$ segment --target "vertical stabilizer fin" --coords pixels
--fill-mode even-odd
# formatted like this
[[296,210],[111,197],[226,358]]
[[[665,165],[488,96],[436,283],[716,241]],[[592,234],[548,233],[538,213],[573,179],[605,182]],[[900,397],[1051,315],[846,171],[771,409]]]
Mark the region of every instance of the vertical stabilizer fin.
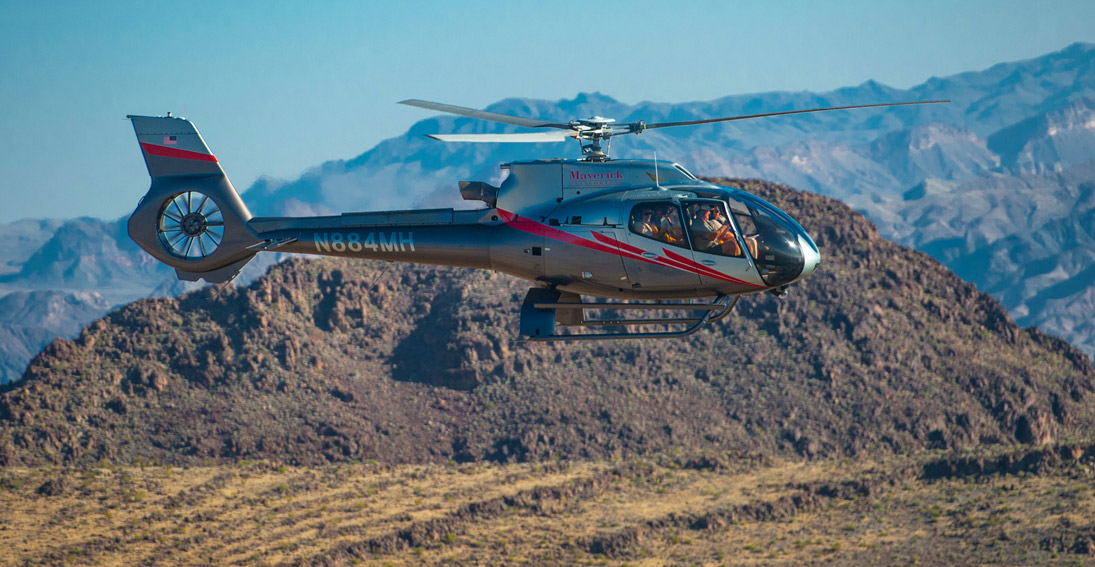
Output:
[[182,175],[224,174],[216,157],[210,150],[192,123],[183,118],[169,116],[163,117],[131,116],[126,117],[131,120],[146,162],[150,176],[154,179],[161,176]]

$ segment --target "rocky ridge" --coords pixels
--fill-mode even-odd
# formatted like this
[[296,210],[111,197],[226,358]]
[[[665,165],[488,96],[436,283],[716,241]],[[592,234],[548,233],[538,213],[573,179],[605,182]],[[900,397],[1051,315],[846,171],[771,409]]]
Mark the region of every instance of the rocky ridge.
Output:
[[733,317],[686,340],[542,345],[514,344],[519,303],[527,284],[491,272],[337,260],[290,260],[246,287],[207,288],[181,297],[139,300],[91,324],[75,341],[58,339],[33,360],[22,381],[0,392],[0,465],[154,461],[180,464],[262,457],[303,464],[374,459],[389,463],[445,461],[535,461],[556,458],[609,458],[670,450],[741,450],[803,456],[883,454],[927,449],[1022,443],[1038,444],[1085,436],[1095,424],[1095,372],[1087,355],[1035,328],[1020,329],[997,302],[925,255],[884,240],[864,217],[835,200],[756,180],[727,180],[767,198],[802,221],[820,245],[824,264],[786,298],[747,296]]

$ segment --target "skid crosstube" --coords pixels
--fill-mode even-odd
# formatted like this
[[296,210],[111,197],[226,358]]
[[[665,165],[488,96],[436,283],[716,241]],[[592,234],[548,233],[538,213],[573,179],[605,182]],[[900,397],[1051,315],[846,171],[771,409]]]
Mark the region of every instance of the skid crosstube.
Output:
[[[711,303],[678,303],[660,302],[638,303],[583,303],[579,295],[547,288],[531,288],[522,302],[520,324],[520,341],[538,342],[659,338],[677,338],[692,335],[707,325],[721,320],[733,310],[740,296],[719,296]],[[665,311],[676,310],[704,312],[694,317],[586,319],[585,310]],[[573,327],[612,327],[658,325],[679,325],[688,327],[674,331],[584,333],[557,334],[554,328],[558,325]]]

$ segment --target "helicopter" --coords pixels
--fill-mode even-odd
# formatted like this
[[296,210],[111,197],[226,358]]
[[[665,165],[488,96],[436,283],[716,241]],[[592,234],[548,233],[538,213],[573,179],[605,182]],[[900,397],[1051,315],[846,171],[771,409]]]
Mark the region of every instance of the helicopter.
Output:
[[[554,122],[410,98],[400,104],[532,129],[528,132],[484,134],[428,134],[431,139],[453,143],[557,142],[576,139],[583,155],[580,159],[540,159],[500,164],[508,174],[498,187],[482,181],[459,181],[462,199],[481,202],[482,208],[352,212],[331,216],[254,218],[192,122],[179,116],[130,116],[152,183],[128,221],[129,236],[146,252],[175,269],[180,280],[228,283],[259,252],[280,252],[453,266],[494,270],[533,282],[521,305],[519,341],[538,341],[671,338],[688,336],[728,315],[743,295],[761,292],[784,296],[790,286],[813,273],[822,259],[816,243],[797,221],[771,203],[738,188],[719,186],[702,180],[677,163],[652,159],[612,159],[609,154],[611,138],[654,129],[817,112],[947,102],[933,100],[819,108],[676,122],[622,122],[598,116],[566,122]],[[636,317],[602,316],[630,312]]]

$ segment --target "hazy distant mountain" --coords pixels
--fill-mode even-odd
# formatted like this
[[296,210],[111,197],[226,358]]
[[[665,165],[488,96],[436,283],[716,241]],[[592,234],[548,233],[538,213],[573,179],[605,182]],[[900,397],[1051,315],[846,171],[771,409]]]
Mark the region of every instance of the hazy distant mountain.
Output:
[[[576,144],[445,144],[425,138],[426,133],[478,133],[519,131],[516,127],[460,117],[439,116],[418,122],[403,137],[389,140],[352,160],[328,162],[291,183],[261,182],[244,194],[247,201],[259,203],[257,214],[283,213],[286,203],[314,210],[382,209],[421,204],[461,207],[456,181],[470,178],[498,182],[504,176],[497,164],[522,159],[581,156]],[[712,156],[733,156],[744,151],[787,144],[821,144],[832,147],[864,143],[892,129],[934,123],[942,111],[931,107],[870,109],[854,113],[834,113],[650,131],[640,135],[614,138],[611,151],[613,156],[674,159],[701,175],[720,175],[728,172],[708,162]],[[886,96],[872,83],[857,89],[844,89],[821,95],[809,93],[772,93],[763,95],[730,97],[705,103],[627,105],[599,93],[578,95],[575,99],[552,102],[508,99],[487,107],[491,111],[561,121],[598,114],[622,121],[645,120],[649,122],[689,120],[800,108],[873,103],[900,100],[901,96]],[[858,171],[854,163],[845,169]]]
[[23,263],[45,243],[49,240],[57,229],[64,221],[53,219],[26,219],[4,225],[0,224],[0,277],[19,272]]
[[[1082,209],[1080,185],[1095,179],[1085,164],[1095,155],[1095,45],[1078,43],[1041,57],[930,80],[909,89],[895,89],[873,81],[824,93],[780,92],[730,96],[706,102],[626,104],[596,92],[561,101],[505,99],[487,108],[496,112],[563,121],[597,114],[623,121],[679,121],[804,108],[916,100],[951,99],[951,104],[844,111],[650,131],[612,140],[613,156],[672,158],[699,175],[765,178],[849,201],[878,223],[884,235],[926,250],[995,295],[1026,324],[1044,325],[1095,354],[1095,334],[1081,319],[1091,319],[1094,291],[1086,278],[1083,230],[1057,231],[1062,221]],[[424,117],[403,136],[387,140],[352,160],[329,161],[292,180],[261,180],[245,192],[245,200],[257,215],[307,214],[420,207],[470,207],[458,197],[457,182],[468,178],[499,183],[504,174],[497,164],[520,159],[578,156],[577,144],[445,144],[425,138],[424,134],[518,131],[517,127],[423,111]],[[0,294],[18,290],[94,290],[111,302],[127,301],[156,289],[170,294],[174,275],[131,244],[120,222],[81,219],[70,221],[23,221],[0,227]],[[1010,277],[971,271],[975,256],[1007,256],[1013,236],[1039,260],[1037,269],[1017,261],[991,264]],[[918,237],[915,233],[926,225],[932,231]]]
[[921,99],[951,99],[957,104],[948,106],[949,119],[940,121],[969,129],[983,137],[1039,113],[1049,112],[1062,107],[1079,98],[1095,98],[1095,44],[1075,43],[1062,50],[1024,61],[997,64],[984,71],[971,71],[944,78],[933,78],[909,90]]
[[1021,174],[1036,174],[1059,171],[1095,159],[1095,98],[1081,98],[1060,109],[1034,116],[995,133],[988,138],[988,147],[999,155],[1003,165],[1009,172]]
[[[486,108],[495,112],[562,121],[598,114],[622,121],[679,121],[807,108],[949,98],[950,104],[834,112],[649,131],[613,140],[612,154],[621,157],[658,157],[674,159],[701,175],[746,175],[739,167],[751,163],[754,171],[805,188],[815,187],[834,197],[849,194],[848,183],[858,192],[881,186],[889,192],[902,191],[924,177],[977,175],[996,166],[994,154],[984,147],[986,137],[1036,115],[1056,111],[1086,97],[1095,101],[1095,45],[1077,43],[1059,52],[1026,61],[996,65],[987,70],[931,79],[908,90],[895,89],[873,81],[824,93],[780,92],[730,96],[706,102],[626,104],[601,94],[580,94],[572,100],[551,101],[508,98]],[[420,203],[460,204],[455,181],[467,178],[496,180],[502,176],[496,164],[519,159],[578,156],[576,144],[443,144],[423,137],[428,133],[474,133],[518,131],[516,127],[454,116],[435,116],[416,123],[404,136],[386,141],[354,159],[328,162],[291,182],[262,181],[251,188],[247,197],[258,215],[282,212],[287,201],[300,210],[382,209]],[[815,159],[825,154],[815,143],[825,142],[837,172],[803,184]],[[906,163],[894,163],[891,153],[907,147]],[[801,170],[799,179],[775,175],[792,169]],[[785,164],[784,159],[801,156],[803,167]],[[805,154],[796,153],[795,145],[809,144]]]
[[960,276],[999,298],[1022,325],[1035,325],[1069,340],[1088,353],[1095,352],[1095,164],[1094,159],[1081,167],[1076,167],[1054,175],[1003,176],[979,177],[960,182],[927,180],[908,192],[905,199],[878,203],[860,203],[884,232],[901,243],[926,251],[953,268]]
[[882,166],[884,170],[894,177],[899,186],[907,187],[926,178],[961,179],[985,175],[1000,168],[1000,157],[988,149],[986,142],[971,131],[940,123],[934,123],[882,135],[860,150],[873,162]]
[[0,288],[23,288],[77,290],[92,289],[102,290],[109,299],[131,297],[134,292],[142,292],[157,284],[172,271],[149,256],[127,237],[125,220],[106,221],[90,218],[67,220],[57,228],[47,240],[22,262],[18,272],[0,277]]

